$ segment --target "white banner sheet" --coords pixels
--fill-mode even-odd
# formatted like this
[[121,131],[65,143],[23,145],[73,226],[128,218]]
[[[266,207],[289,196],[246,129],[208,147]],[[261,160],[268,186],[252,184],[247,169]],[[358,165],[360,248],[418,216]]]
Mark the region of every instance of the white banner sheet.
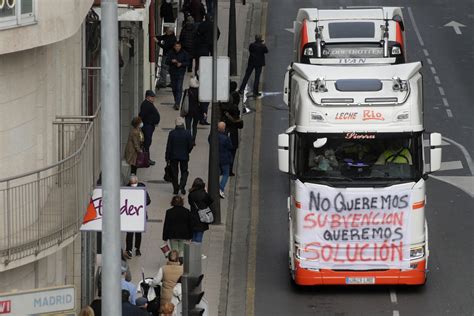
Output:
[[[121,232],[145,232],[146,210],[146,193],[144,187],[137,187],[133,188],[129,187],[122,187],[120,190],[120,210],[116,210],[120,213],[121,226]],[[102,215],[103,209],[102,188],[96,188],[94,190],[85,214],[83,219],[83,223],[80,230],[85,231],[102,231]]]
[[362,190],[358,189],[352,191],[296,181],[296,201],[300,203],[296,209],[297,223],[297,235],[300,246],[298,256],[302,259],[300,263],[302,268],[329,269],[367,270],[374,269],[409,269],[410,249],[409,222],[411,209],[411,191],[407,190],[381,189]]

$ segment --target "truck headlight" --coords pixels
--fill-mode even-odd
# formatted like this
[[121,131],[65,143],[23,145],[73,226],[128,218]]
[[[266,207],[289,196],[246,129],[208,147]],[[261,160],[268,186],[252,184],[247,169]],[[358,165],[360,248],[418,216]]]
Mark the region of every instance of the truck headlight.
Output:
[[402,51],[401,53],[401,47],[397,46],[393,46],[391,49],[391,55],[401,55]]
[[304,49],[304,53],[302,53],[306,56],[313,56],[314,54],[313,49],[312,47],[308,47]]
[[419,259],[423,257],[424,257],[425,253],[424,246],[420,246],[420,247],[411,248],[410,251],[410,259],[413,260]]

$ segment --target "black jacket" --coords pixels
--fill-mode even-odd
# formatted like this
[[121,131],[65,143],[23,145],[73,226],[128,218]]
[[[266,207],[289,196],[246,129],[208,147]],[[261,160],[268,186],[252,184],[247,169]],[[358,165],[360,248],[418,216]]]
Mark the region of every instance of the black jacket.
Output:
[[168,3],[167,3],[164,1],[161,6],[160,9],[160,17],[163,18],[165,23],[171,23],[175,22],[174,14],[173,10],[173,6],[172,2]]
[[250,44],[249,48],[249,52],[250,56],[249,57],[248,64],[254,66],[258,67],[261,66],[265,66],[265,54],[269,52],[266,46],[263,42],[259,41],[255,41],[255,42]]
[[154,104],[149,101],[146,98],[142,103],[140,107],[140,111],[139,115],[142,120],[144,124],[153,125],[158,125],[160,121],[160,115]]
[[[213,45],[213,22],[208,20],[200,23],[197,29],[195,46],[196,48],[196,55],[202,56],[206,56],[212,53]],[[220,38],[220,30],[218,29],[217,37]]]
[[192,239],[191,212],[186,208],[180,206],[176,206],[167,210],[166,213],[164,222],[162,239],[165,241],[171,239]]
[[[168,54],[167,60],[167,64],[170,66],[169,69],[170,74],[182,75],[184,76],[187,67],[190,60],[190,57],[188,53],[183,49],[182,49],[178,52],[176,52],[173,48]],[[177,64],[172,62],[172,60],[176,60],[178,62],[182,64],[179,68]]]
[[122,302],[122,316],[149,316],[149,314],[144,310],[128,302]]
[[175,129],[169,132],[166,149],[165,157],[166,161],[177,160],[189,160],[189,154],[193,147],[193,139],[190,131],[185,129],[182,127],[176,127]]
[[195,25],[192,23],[186,23],[182,30],[181,29],[180,37],[180,41],[184,50],[191,55],[193,55],[194,48],[193,50],[193,48],[197,29]]
[[209,194],[203,189],[198,190],[189,192],[188,199],[189,204],[191,209],[191,219],[192,227],[193,231],[203,232],[209,229],[209,225],[206,223],[202,223],[199,218],[198,209],[204,209],[209,206],[213,203],[213,201]]
[[200,107],[199,96],[199,92],[198,88],[194,88],[190,87],[188,90],[187,95],[188,93],[189,107],[188,112],[186,116],[186,117],[190,117],[199,120],[202,116],[202,112]]
[[166,55],[172,50],[174,45],[177,41],[177,39],[175,35],[173,33],[172,35],[164,34],[165,35],[157,36],[156,37],[158,41],[158,44],[163,50],[164,55]]

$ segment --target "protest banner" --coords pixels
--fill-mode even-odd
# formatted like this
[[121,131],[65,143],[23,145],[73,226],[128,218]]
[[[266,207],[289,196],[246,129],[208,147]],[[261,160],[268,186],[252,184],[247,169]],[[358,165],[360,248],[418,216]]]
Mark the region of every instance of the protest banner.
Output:
[[410,247],[409,224],[411,208],[411,192],[407,190],[384,189],[348,190],[297,181],[296,199],[298,203],[296,213],[298,218],[297,225],[297,241],[300,245],[297,256],[302,259],[300,263],[302,268],[363,270],[378,269],[408,269],[410,264]]
[[[133,188],[129,187],[122,187],[120,190],[120,206],[120,210],[121,231],[126,232],[145,232],[146,205],[146,191],[140,187]],[[102,231],[102,215],[103,209],[102,188],[96,188],[94,190],[86,211],[80,231]]]

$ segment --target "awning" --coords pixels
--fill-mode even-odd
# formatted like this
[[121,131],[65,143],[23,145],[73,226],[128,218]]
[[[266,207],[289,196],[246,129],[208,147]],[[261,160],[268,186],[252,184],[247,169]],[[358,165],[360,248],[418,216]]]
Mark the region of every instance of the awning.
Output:
[[[118,21],[143,21],[144,19],[145,9],[141,8],[137,8],[129,7],[131,8],[118,7]],[[94,12],[99,16],[99,21],[101,18],[101,8],[99,7],[93,7]]]

